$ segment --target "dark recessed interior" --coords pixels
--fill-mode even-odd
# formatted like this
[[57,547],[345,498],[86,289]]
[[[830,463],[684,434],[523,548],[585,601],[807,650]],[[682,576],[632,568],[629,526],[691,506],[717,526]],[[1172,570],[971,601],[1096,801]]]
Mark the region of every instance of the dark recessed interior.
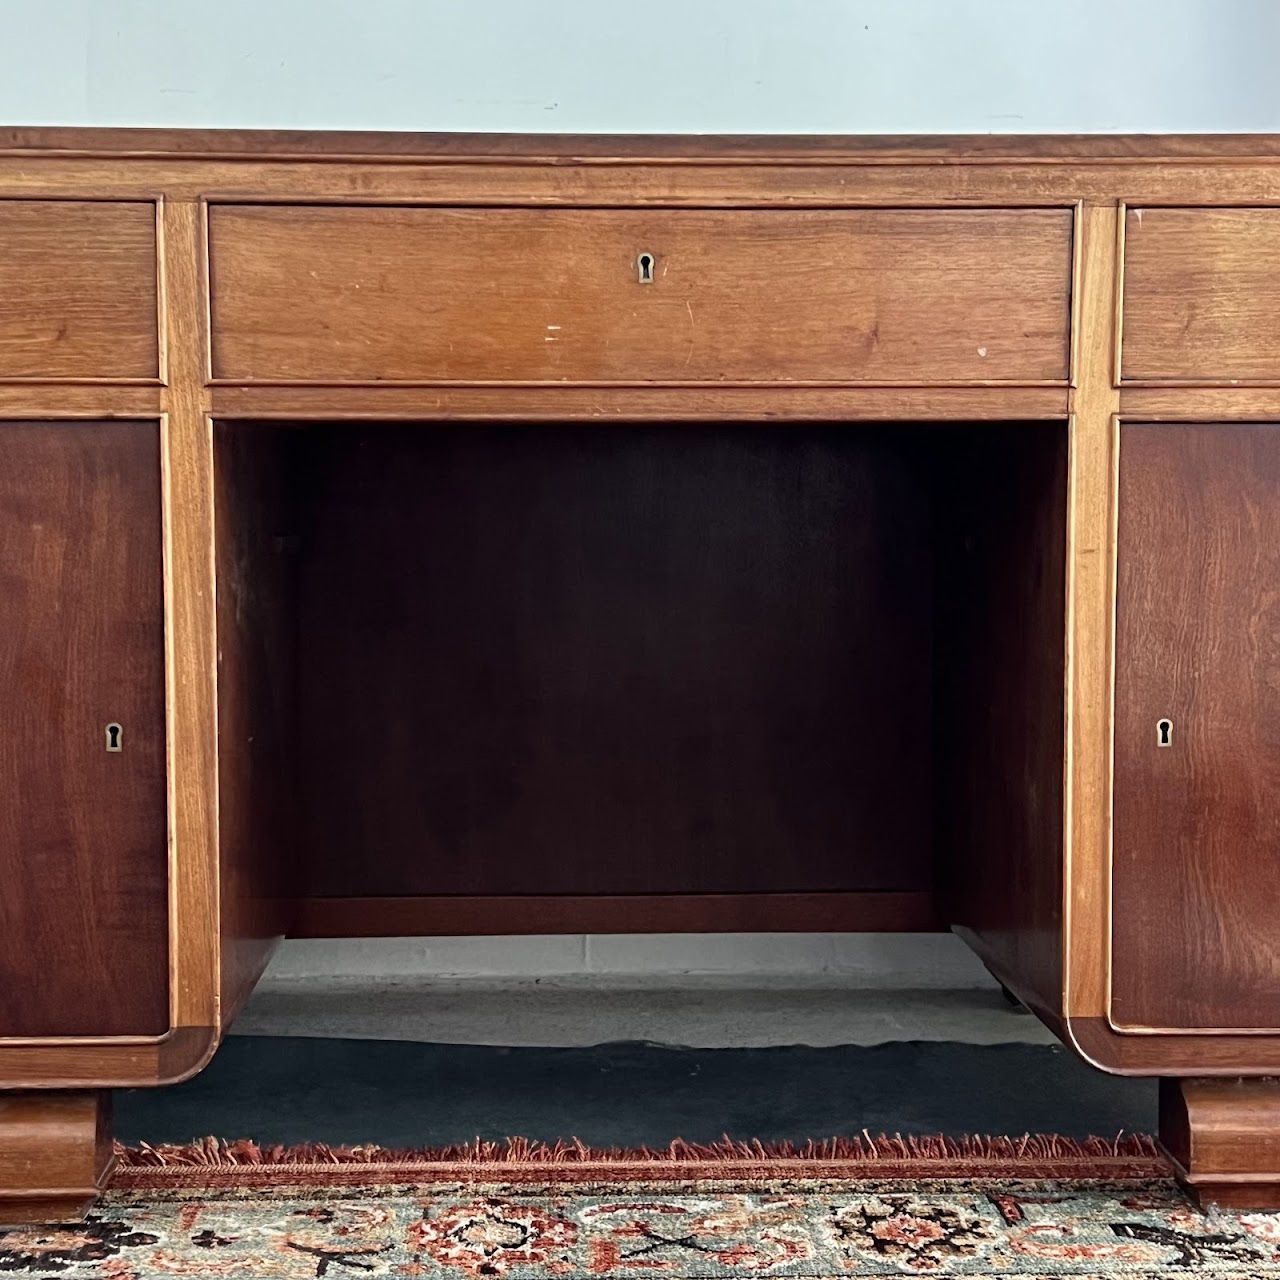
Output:
[[[216,428],[221,724],[234,803],[224,805],[223,839],[261,844],[264,857],[293,863],[307,897],[927,892],[948,922],[968,892],[959,868],[977,840],[1059,838],[1061,756],[1065,424],[964,426],[746,425],[221,424]],[[1057,777],[1059,794],[1026,798],[1024,779]]]

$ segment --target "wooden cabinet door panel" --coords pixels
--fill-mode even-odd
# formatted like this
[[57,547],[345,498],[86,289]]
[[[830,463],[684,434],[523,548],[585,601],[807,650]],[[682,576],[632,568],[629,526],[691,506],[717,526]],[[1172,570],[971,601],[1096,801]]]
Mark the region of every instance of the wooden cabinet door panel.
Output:
[[1280,424],[1123,426],[1120,451],[1115,753],[1112,1020],[1121,1029],[1263,1029],[1280,1027]]
[[[0,802],[0,1036],[39,1037],[160,1034],[169,1028],[165,727],[159,435],[156,423],[8,423],[0,424]],[[119,725],[119,740],[109,745],[107,726]]]

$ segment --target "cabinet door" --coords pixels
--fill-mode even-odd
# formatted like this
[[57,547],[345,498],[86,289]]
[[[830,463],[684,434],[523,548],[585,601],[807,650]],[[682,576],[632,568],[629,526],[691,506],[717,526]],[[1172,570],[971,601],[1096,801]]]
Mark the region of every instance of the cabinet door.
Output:
[[0,880],[0,1036],[38,1037],[158,1034],[169,1027],[164,685],[159,432],[154,423],[7,423],[0,423]]
[[1120,433],[1114,826],[1112,1019],[1120,1029],[1250,1030],[1280,1028],[1280,425],[1125,425]]

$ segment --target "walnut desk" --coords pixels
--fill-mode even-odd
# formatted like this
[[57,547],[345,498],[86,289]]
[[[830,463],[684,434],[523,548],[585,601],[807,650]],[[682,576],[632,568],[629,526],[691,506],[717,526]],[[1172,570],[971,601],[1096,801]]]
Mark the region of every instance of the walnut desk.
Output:
[[18,1219],[82,1212],[109,1164],[109,1089],[180,1081],[205,1066],[280,936],[610,931],[956,929],[1003,983],[1100,1070],[1162,1077],[1162,1139],[1197,1195],[1234,1205],[1280,1205],[1280,1005],[1280,141],[1274,138],[628,139],[3,129],[0,145],[0,1216]]

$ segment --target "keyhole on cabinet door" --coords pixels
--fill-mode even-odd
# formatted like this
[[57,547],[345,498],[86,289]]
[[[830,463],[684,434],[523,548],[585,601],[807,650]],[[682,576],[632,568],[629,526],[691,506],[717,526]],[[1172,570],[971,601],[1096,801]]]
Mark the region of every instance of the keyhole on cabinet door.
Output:
[[1170,747],[1171,743],[1173,726],[1172,721],[1166,718],[1163,718],[1157,721],[1157,741],[1159,747]]
[[118,753],[122,751],[122,726],[117,723],[111,723],[106,726],[106,750],[111,753]]
[[656,259],[653,254],[648,252],[643,252],[637,257],[638,281],[642,284],[648,284],[653,282],[653,274]]

